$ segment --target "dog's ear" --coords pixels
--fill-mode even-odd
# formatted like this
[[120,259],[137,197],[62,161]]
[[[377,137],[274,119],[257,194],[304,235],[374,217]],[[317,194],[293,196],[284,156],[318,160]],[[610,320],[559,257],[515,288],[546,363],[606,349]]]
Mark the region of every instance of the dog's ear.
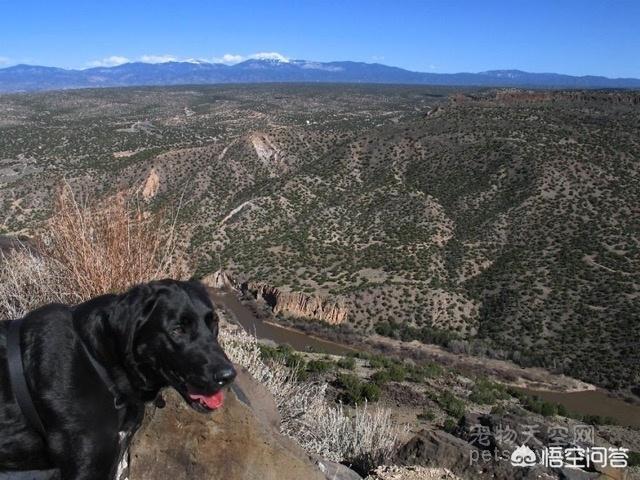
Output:
[[191,279],[183,283],[183,287],[192,298],[194,297],[203,303],[213,308],[213,305],[206,286],[202,282],[198,280]]
[[150,284],[142,284],[132,288],[122,296],[117,306],[115,315],[116,321],[121,327],[121,332],[126,343],[125,351],[128,356],[133,354],[134,343],[137,335],[145,324],[151,319],[159,302],[166,294],[168,290],[165,286]]

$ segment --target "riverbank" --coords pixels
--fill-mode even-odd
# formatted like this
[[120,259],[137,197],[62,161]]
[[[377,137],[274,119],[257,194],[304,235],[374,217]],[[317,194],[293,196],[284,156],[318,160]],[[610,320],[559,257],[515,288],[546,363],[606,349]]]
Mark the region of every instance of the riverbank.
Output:
[[210,289],[210,293],[214,303],[223,307],[237,323],[243,326],[246,331],[254,335],[261,340],[267,340],[279,344],[287,344],[299,351],[311,351],[336,355],[345,355],[357,351],[352,347],[311,335],[294,328],[281,325],[275,322],[258,318],[250,308],[242,303],[234,292]]
[[211,290],[212,298],[249,332],[253,333],[260,339],[280,344],[289,344],[294,350],[320,352],[335,355],[345,355],[358,351],[377,353],[420,362],[434,362],[472,377],[487,377],[502,384],[514,387],[530,395],[534,395],[544,400],[565,406],[568,410],[583,415],[604,416],[613,418],[619,425],[640,428],[640,406],[612,396],[607,392],[585,382],[563,375],[554,374],[540,368],[524,368],[507,361],[453,353],[435,345],[427,345],[417,341],[406,342],[376,335],[363,338],[355,332],[340,334],[345,343],[335,341],[337,334],[332,331],[330,339],[322,338],[324,331],[311,325],[305,325],[310,331],[303,331],[292,324],[283,325],[268,318],[259,318],[250,306],[240,301],[235,291]]

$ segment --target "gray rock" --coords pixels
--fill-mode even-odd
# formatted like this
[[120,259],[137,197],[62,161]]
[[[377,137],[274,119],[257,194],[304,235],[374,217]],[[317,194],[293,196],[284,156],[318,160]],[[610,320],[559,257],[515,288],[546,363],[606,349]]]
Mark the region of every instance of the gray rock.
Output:
[[316,457],[316,464],[320,470],[325,476],[327,480],[362,480],[362,477],[354,471],[344,465],[318,457]]
[[[466,441],[443,431],[437,430],[423,430],[398,450],[396,461],[399,465],[415,465],[445,468],[465,479],[525,480],[557,477],[557,475],[545,476],[547,472],[541,467],[526,468],[513,467],[506,459],[496,460],[491,451],[481,451]],[[488,456],[483,458],[483,454]]]
[[134,438],[130,451],[130,480],[178,480],[209,479],[242,480],[326,480],[324,476],[300,446],[290,439],[281,435],[276,427],[280,420],[274,411],[273,398],[244,372],[240,372],[238,382],[232,391],[227,393],[224,406],[219,410],[208,415],[195,412],[187,406],[181,396],[172,390],[165,392],[166,406],[161,409],[150,407],[142,427]]

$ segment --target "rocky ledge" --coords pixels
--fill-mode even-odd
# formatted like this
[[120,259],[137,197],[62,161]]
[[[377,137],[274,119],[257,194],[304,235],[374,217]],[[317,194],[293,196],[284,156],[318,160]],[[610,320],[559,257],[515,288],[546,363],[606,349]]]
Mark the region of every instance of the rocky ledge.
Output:
[[169,390],[163,395],[166,404],[163,408],[149,407],[143,426],[134,438],[129,454],[130,467],[127,480],[164,479],[179,480],[202,479],[247,480],[326,480],[317,460],[313,459],[295,442],[278,432],[280,420],[273,398],[267,390],[256,382],[245,372],[241,371],[231,391],[227,393],[224,406],[218,411],[208,415],[194,412],[175,391]]

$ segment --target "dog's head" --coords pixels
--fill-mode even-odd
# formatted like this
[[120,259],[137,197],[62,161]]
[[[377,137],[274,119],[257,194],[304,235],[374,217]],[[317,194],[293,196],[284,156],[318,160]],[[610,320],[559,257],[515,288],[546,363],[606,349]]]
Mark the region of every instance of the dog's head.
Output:
[[125,306],[134,309],[128,313],[134,319],[126,335],[128,344],[126,349],[140,376],[153,385],[167,385],[176,389],[190,406],[198,411],[207,412],[220,407],[223,402],[223,387],[232,382],[236,375],[234,367],[218,343],[218,318],[212,303],[204,287],[198,282],[185,282],[170,280],[162,280],[137,287],[129,292],[129,299],[124,299]]

